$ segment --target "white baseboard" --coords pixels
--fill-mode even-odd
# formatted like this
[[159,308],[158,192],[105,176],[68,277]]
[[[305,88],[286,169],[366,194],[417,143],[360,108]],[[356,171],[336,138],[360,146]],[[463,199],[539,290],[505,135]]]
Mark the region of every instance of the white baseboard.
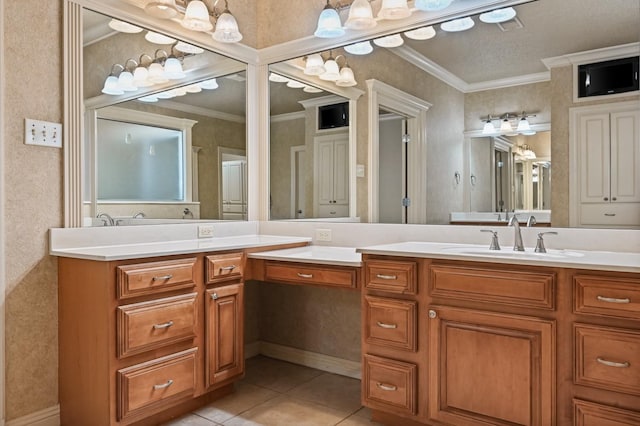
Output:
[[60,426],[60,406],[56,405],[34,413],[12,420],[6,422],[5,426]]
[[248,344],[245,344],[244,351],[244,355],[245,359],[251,358],[260,354],[260,347],[261,343],[260,341],[256,341]]
[[266,356],[274,358],[332,373],[359,379],[361,378],[361,363],[331,356],[267,342],[260,342],[260,353]]

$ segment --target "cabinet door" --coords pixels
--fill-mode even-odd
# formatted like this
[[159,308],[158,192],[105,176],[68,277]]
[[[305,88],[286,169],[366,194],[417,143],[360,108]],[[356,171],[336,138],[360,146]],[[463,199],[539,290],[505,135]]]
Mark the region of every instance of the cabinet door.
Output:
[[610,114],[605,112],[600,114],[584,115],[580,117],[579,129],[580,135],[579,141],[580,185],[580,202],[600,203],[609,201],[610,191]]
[[334,146],[333,141],[325,141],[321,142],[318,142],[317,150],[318,160],[317,158],[318,170],[318,201],[320,205],[327,204],[333,204],[333,196],[334,176],[333,171],[334,163]]
[[616,202],[640,202],[640,110],[611,113],[611,201]]
[[429,418],[443,423],[460,426],[483,425],[554,425],[554,364],[555,325],[553,321],[536,318],[446,307],[433,306],[429,312],[429,332],[430,336],[429,353]]
[[243,284],[239,283],[208,289],[207,291],[206,324],[207,339],[206,346],[207,368],[207,385],[212,386],[242,375],[244,371],[243,336]]
[[333,198],[334,204],[348,204],[349,200],[349,143],[348,139],[343,139],[334,141],[334,158],[333,162],[334,168],[333,173],[334,177],[333,182]]

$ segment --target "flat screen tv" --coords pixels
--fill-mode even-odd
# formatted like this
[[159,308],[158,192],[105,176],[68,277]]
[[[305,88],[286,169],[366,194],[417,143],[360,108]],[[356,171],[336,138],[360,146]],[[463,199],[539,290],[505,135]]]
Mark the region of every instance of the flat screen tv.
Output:
[[639,56],[595,63],[580,65],[578,67],[578,96],[579,98],[614,94],[640,90],[638,77],[639,65]]
[[349,103],[347,102],[342,103],[322,106],[318,106],[318,129],[330,129],[334,128],[345,127],[349,125]]

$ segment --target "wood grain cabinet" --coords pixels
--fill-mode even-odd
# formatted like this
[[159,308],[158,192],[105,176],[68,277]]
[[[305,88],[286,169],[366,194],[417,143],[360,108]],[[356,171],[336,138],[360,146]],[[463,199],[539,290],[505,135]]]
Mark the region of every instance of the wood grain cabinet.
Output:
[[97,261],[69,258],[59,258],[59,384],[61,425],[123,426],[128,425],[157,425],[178,414],[190,411],[232,391],[233,382],[244,373],[243,344],[243,278],[244,252],[234,252],[119,261]]

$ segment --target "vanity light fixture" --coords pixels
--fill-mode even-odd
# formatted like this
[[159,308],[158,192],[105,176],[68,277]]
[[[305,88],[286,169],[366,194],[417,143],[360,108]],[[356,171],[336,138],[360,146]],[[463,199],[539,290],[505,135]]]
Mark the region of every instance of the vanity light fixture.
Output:
[[429,27],[424,27],[404,32],[404,35],[409,38],[415,40],[427,40],[435,37],[436,33],[435,29],[431,26],[427,26]]
[[143,29],[139,27],[126,22],[115,19],[111,19],[107,26],[114,30],[120,32],[133,34],[134,33],[138,33],[143,31]]
[[515,8],[509,7],[505,8],[499,9],[484,13],[479,16],[480,21],[487,23],[495,24],[505,22],[515,18],[516,13]]
[[330,38],[339,37],[345,34],[337,9],[330,4],[330,0],[327,0],[326,4],[321,13],[318,19],[317,27],[314,33],[315,36],[321,38]]
[[500,128],[500,132],[503,133],[511,133],[513,132],[513,128],[509,120],[509,114],[507,113],[501,123]]
[[174,47],[177,50],[184,53],[195,54],[200,54],[204,52],[204,49],[200,48],[200,47],[189,44],[182,41],[178,41]]
[[321,93],[324,91],[321,89],[317,88],[313,86],[306,85],[303,89],[304,92],[309,93]]
[[403,38],[398,34],[394,34],[392,35],[386,36],[379,38],[373,40],[373,43],[380,47],[391,48],[397,47],[401,46],[404,42]]
[[[519,134],[526,135],[526,136],[536,134],[536,131],[532,129],[528,119],[530,117],[535,117],[535,115],[529,114],[523,111],[520,115],[512,113],[507,113],[500,116],[494,116],[490,115],[486,118],[481,119],[484,123],[482,134],[485,135],[496,135],[501,134],[511,136]],[[501,120],[499,129],[496,128],[492,121]]]
[[349,29],[358,30],[370,29],[376,26],[377,22],[374,18],[370,2],[367,0],[355,0],[351,5],[347,21],[345,23],[345,27]]
[[[165,74],[164,67],[164,62],[168,57],[167,53],[159,48],[155,53],[155,58],[148,68],[148,80],[154,84],[163,84],[168,82],[169,80]],[[164,57],[160,57],[159,54],[164,54]]]
[[438,11],[444,9],[449,6],[450,6],[453,0],[416,0],[414,5],[416,9],[426,11]]
[[317,54],[312,54],[306,57],[306,61],[305,65],[304,74],[309,75],[319,75],[323,74],[326,70],[324,64],[324,60],[320,54],[316,53]]
[[216,78],[210,78],[212,79],[205,80],[198,83],[198,84],[202,89],[209,90],[213,90],[218,88],[219,86],[217,82]]
[[173,52],[173,46],[171,52],[171,53],[165,61],[164,66],[164,74],[167,79],[172,80],[182,79],[186,75],[183,70],[181,60],[176,57]]
[[281,83],[285,83],[289,81],[289,78],[283,76],[275,73],[271,72],[269,76],[269,81]]
[[440,27],[443,31],[452,32],[459,32],[467,30],[473,27],[475,23],[471,17],[465,17],[463,18],[456,19],[449,21],[445,22],[440,25]]
[[287,87],[292,88],[297,88],[295,89],[303,88],[306,86],[305,84],[296,80],[289,80],[286,84]]
[[492,122],[492,118],[490,114],[485,122],[482,132],[483,135],[489,135],[496,134],[497,132],[495,127]]
[[395,20],[407,18],[411,15],[411,11],[408,6],[407,0],[383,0],[381,8],[378,14],[379,18],[390,20]]
[[124,70],[123,66],[119,64],[114,64],[112,67],[109,75],[105,81],[104,86],[102,90],[102,93],[110,95],[120,95],[124,94],[124,90],[121,89],[118,83],[118,79],[116,67],[120,67],[121,68],[120,72]]
[[147,14],[154,17],[162,19],[170,19],[176,16],[178,12],[176,5],[175,0],[155,0],[147,3],[144,9]]
[[205,32],[213,29],[213,25],[210,20],[209,16],[209,12],[205,3],[199,0],[194,0],[188,2],[184,17],[180,22],[181,26],[192,31]]
[[241,41],[243,37],[239,30],[238,24],[235,18],[228,9],[228,2],[225,0],[225,8],[221,14],[217,18],[215,31],[213,35],[214,40],[225,43],[235,43]]
[[130,92],[138,90],[138,87],[134,83],[133,75],[128,65],[131,61],[135,65],[133,69],[134,69],[139,65],[136,61],[132,59],[128,59],[125,63],[124,69],[123,70],[118,77],[118,84],[119,88],[125,92]]
[[154,95],[148,95],[150,96],[146,96],[138,98],[138,100],[143,102],[150,103],[158,102],[158,97]]
[[336,80],[335,84],[340,87],[351,87],[357,85],[353,71],[347,64],[345,58],[345,65],[341,68],[338,80]]
[[133,73],[133,83],[138,87],[149,87],[154,84],[148,79],[149,72],[147,67],[143,65],[143,61],[145,57],[149,59],[149,65],[154,61],[150,56],[146,54],[142,54],[139,59],[138,64]]
[[145,36],[145,39],[150,42],[155,44],[166,45],[172,44],[176,42],[176,40],[170,37],[166,36],[162,34],[151,31],[148,31]]
[[325,62],[324,66],[325,68],[325,72],[319,75],[319,79],[326,81],[331,81],[336,82],[340,77],[340,70],[338,65],[336,59],[335,60],[330,52],[329,58]]
[[348,53],[356,55],[367,55],[373,51],[373,47],[369,41],[365,41],[353,44],[344,47],[344,50]]
[[185,89],[187,93],[198,93],[202,91],[203,90],[202,87],[197,84],[192,84],[187,86],[186,85]]

